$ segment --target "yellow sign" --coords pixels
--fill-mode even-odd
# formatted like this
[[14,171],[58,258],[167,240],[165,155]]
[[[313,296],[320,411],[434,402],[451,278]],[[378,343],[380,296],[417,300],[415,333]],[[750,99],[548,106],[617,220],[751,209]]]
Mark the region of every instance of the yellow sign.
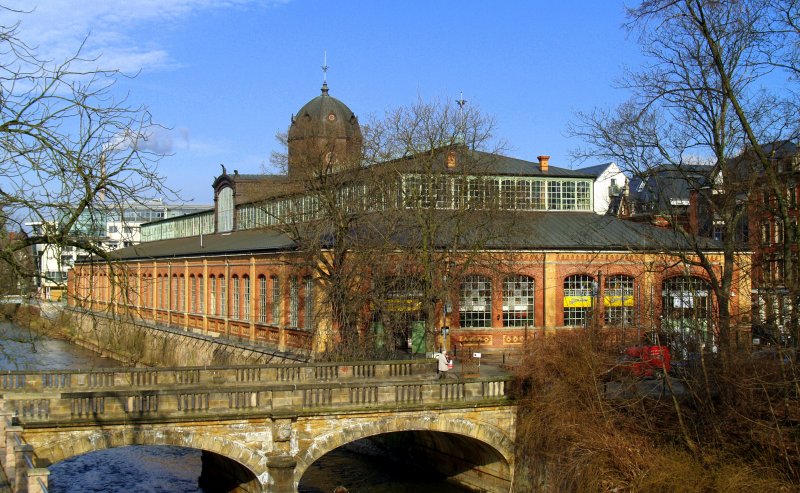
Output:
[[421,302],[417,300],[409,299],[390,298],[386,300],[386,307],[387,311],[392,312],[408,312],[419,311],[421,308]]
[[583,295],[579,296],[564,296],[564,308],[587,308],[592,306],[592,296],[588,295]]
[[604,305],[611,307],[630,306],[634,306],[634,299],[632,295],[608,295],[604,297]]

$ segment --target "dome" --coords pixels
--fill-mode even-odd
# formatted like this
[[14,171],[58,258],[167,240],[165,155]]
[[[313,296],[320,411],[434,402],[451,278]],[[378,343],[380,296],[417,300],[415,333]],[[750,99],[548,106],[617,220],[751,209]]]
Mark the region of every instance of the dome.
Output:
[[288,170],[290,176],[300,176],[304,173],[322,168],[327,168],[333,171],[341,170],[345,167],[359,161],[361,155],[363,140],[357,117],[344,103],[328,94],[327,82],[321,87],[321,94],[308,102],[294,115],[288,133]]
[[347,105],[341,101],[329,95],[326,82],[322,87],[321,94],[308,102],[293,116],[288,136],[290,140],[309,137],[314,133],[313,137],[341,138],[350,139],[357,136],[360,138],[360,130],[357,118]]

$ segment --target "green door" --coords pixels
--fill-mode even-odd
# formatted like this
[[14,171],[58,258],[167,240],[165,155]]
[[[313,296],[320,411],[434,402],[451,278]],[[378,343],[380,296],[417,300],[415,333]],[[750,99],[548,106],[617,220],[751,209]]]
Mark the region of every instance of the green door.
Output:
[[412,353],[415,354],[426,353],[425,328],[425,321],[414,321],[411,325]]

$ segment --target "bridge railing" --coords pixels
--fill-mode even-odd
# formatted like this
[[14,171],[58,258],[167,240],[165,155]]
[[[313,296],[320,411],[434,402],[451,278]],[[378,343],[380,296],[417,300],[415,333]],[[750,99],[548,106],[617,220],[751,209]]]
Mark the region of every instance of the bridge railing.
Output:
[[36,455],[33,447],[25,442],[22,436],[23,428],[19,425],[18,418],[10,412],[0,412],[0,449],[0,461],[4,470],[8,488],[16,492],[39,493],[48,493],[49,483],[49,472],[47,468],[36,466]]
[[435,374],[437,365],[433,360],[422,359],[416,360],[359,362],[355,363],[307,363],[295,365],[265,365],[213,367],[135,368],[112,368],[83,370],[0,371],[0,390],[3,394],[26,393],[56,390],[79,390],[117,388],[143,388],[173,386],[218,385],[239,385],[255,383],[296,383],[361,380],[416,379]]
[[234,387],[223,385],[197,385],[190,387],[174,388],[47,392],[36,395],[5,395],[4,410],[15,413],[22,424],[28,426],[37,422],[115,422],[119,421],[173,419],[180,417],[193,419],[243,417],[250,415],[342,412],[350,410],[399,409],[470,405],[502,402],[510,399],[508,394],[510,377],[488,378],[404,381],[360,381],[356,380],[319,383],[280,383],[243,385]]

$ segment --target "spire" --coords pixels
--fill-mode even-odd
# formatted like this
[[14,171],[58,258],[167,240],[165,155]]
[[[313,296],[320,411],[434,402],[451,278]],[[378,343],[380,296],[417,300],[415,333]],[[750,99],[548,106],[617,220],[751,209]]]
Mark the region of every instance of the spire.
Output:
[[323,66],[321,67],[323,71],[323,84],[321,89],[322,93],[322,95],[327,95],[328,93],[327,78],[327,72],[329,68],[327,64],[327,51],[324,51],[324,59]]

